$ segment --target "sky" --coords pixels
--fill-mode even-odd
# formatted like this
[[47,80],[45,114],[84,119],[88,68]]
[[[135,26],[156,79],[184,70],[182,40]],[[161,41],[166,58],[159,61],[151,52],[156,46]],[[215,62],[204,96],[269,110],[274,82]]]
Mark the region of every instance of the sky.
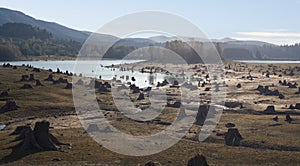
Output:
[[0,0],[0,7],[3,7],[21,11],[35,18],[58,23],[74,29],[95,32],[103,25],[118,17],[136,12],[147,11],[157,11],[166,12],[181,16],[198,26],[201,31],[206,34],[208,38],[215,39],[221,39],[227,37],[243,40],[258,40],[278,44],[287,44],[300,43],[300,0],[291,0],[287,1],[279,0],[207,0],[188,0],[184,1],[180,0],[152,0],[148,1],[136,0],[72,0],[65,1],[61,0],[50,0],[46,1],[36,0]]

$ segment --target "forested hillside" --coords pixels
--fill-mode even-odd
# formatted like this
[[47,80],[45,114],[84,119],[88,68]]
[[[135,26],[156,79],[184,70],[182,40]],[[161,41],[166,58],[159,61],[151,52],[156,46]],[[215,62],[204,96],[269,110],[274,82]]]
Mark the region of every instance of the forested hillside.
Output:
[[0,26],[0,60],[4,61],[5,60],[16,60],[20,58],[20,56],[38,56],[45,55],[68,56],[76,56],[81,46],[81,43],[75,41],[65,40],[61,40],[53,38],[52,34],[44,29],[39,29],[41,28],[31,26],[31,25],[20,23],[7,23]]

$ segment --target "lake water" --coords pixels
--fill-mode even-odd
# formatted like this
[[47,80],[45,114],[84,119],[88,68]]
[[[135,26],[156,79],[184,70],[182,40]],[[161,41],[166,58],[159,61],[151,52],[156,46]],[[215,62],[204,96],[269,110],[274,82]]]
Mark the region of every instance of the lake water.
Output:
[[235,60],[235,62],[239,62],[250,63],[258,63],[273,64],[291,64],[300,63],[300,61],[284,61],[286,60],[282,61],[268,60]]
[[[141,60],[108,60],[94,61],[88,60],[84,61],[83,59],[79,61],[22,61],[4,62],[13,65],[21,66],[23,64],[27,65],[28,64],[33,66],[37,68],[46,69],[46,70],[51,69],[56,72],[57,68],[64,72],[67,71],[78,74],[81,74],[86,77],[99,78],[100,75],[102,79],[107,80],[111,80],[115,77],[116,79],[120,80],[125,83],[128,82],[135,83],[137,86],[144,87],[150,86],[152,83],[157,85],[157,82],[162,82],[165,78],[166,75],[158,73],[152,73],[154,74],[147,73],[143,73],[136,71],[127,70],[125,71],[121,71],[118,69],[108,68],[104,66],[116,65],[120,64],[131,63],[139,62]],[[135,77],[136,81],[131,81],[131,77]],[[126,80],[126,76],[129,76],[129,79]]]

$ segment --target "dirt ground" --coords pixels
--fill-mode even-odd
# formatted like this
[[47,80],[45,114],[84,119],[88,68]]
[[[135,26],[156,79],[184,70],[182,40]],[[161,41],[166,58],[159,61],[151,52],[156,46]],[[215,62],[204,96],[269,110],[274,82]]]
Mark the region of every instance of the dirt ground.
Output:
[[[143,165],[150,160],[159,162],[163,165],[187,165],[188,160],[199,153],[205,156],[209,165],[300,165],[300,110],[288,108],[292,105],[299,103],[298,87],[294,88],[279,84],[279,81],[283,81],[300,84],[300,66],[296,64],[263,64],[225,63],[225,75],[226,93],[226,101],[220,121],[209,137],[203,143],[196,140],[201,126],[194,124],[180,141],[171,147],[159,153],[147,156],[134,157],[118,154],[107,149],[95,141],[85,132],[75,111],[72,94],[72,89],[64,89],[66,83],[55,84],[43,80],[52,72],[44,70],[36,72],[25,66],[14,69],[10,67],[0,67],[0,92],[8,91],[8,96],[0,97],[0,107],[4,105],[7,100],[14,100],[19,107],[16,111],[0,112],[0,125],[7,124],[6,128],[0,131],[0,164],[11,165],[135,165]],[[32,153],[19,156],[11,156],[12,147],[18,143],[13,140],[17,137],[10,135],[17,126],[26,125],[34,126],[35,122],[45,120],[50,122],[50,131],[59,141],[71,144],[71,146],[61,145],[61,151],[45,151]],[[96,93],[99,106],[105,114],[109,112],[112,116],[108,118],[111,124],[120,130],[128,134],[140,136],[149,135],[156,133],[166,128],[166,125],[152,122],[144,123],[132,120],[119,112],[112,97],[112,92]],[[239,146],[225,146],[224,135],[227,131],[226,123],[234,123],[243,138]],[[180,109],[166,106],[158,118],[164,122],[172,122],[178,113]],[[214,86],[208,82],[204,87],[198,87],[201,96],[201,104],[205,104],[210,98]],[[198,78],[205,77],[207,73],[203,65],[189,65],[187,71],[194,74]],[[277,90],[285,97],[281,100],[278,96],[261,94],[257,89],[258,85],[268,86],[271,91]],[[34,81],[21,82],[21,76],[27,74],[34,74],[35,78],[40,80],[44,86],[36,86]],[[144,100],[137,101],[138,94],[129,94],[132,100],[136,106],[146,106],[151,102],[146,95]],[[179,99],[177,88],[163,87],[174,99]],[[72,83],[72,77],[65,74],[53,74],[55,80],[61,77]],[[269,106],[274,106],[276,112],[271,114],[263,112]],[[153,64],[142,63],[136,66],[135,71]],[[21,89],[24,83],[33,85],[33,89]],[[290,123],[285,121],[287,113],[294,120]],[[80,78],[87,84],[90,80],[87,78]],[[212,87],[211,91],[204,91],[208,87]],[[278,122],[272,119],[277,116]],[[247,78],[250,74],[253,79]],[[236,86],[240,84],[240,89]],[[124,108],[128,106],[124,104]],[[160,102],[155,100],[153,102]]]

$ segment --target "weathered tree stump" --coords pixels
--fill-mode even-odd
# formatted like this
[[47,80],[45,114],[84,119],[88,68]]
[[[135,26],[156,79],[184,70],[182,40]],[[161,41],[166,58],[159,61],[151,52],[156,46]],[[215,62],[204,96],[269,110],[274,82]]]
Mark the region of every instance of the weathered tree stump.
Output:
[[79,85],[83,85],[85,83],[81,80],[83,79],[80,79],[74,84]]
[[66,89],[72,89],[72,83],[67,83],[65,87],[63,88]]
[[184,107],[180,107],[180,109],[177,119],[177,121],[179,121],[183,119],[187,116],[185,110],[185,108]]
[[9,101],[11,100],[7,101],[6,100],[6,104],[0,108],[0,112],[6,112],[16,110],[20,107],[18,106],[17,105],[15,101]]
[[137,99],[138,100],[144,100],[145,98],[143,93],[140,93]]
[[229,146],[238,146],[240,145],[240,141],[243,139],[239,132],[237,128],[229,128],[226,134],[225,135],[224,140],[225,138],[225,144]]
[[275,107],[273,106],[269,106],[266,108],[267,109],[263,111],[263,113],[268,114],[276,114]]
[[45,86],[39,81],[41,80],[36,80],[36,86]]
[[0,97],[7,97],[9,95],[7,91],[4,91],[0,93]]
[[162,165],[158,162],[154,161],[149,161],[144,165],[147,166],[160,166]]
[[288,113],[287,115],[286,113],[286,120],[284,121],[288,121],[286,122],[291,123],[293,120]]
[[29,79],[29,81],[34,81],[35,80],[34,75],[35,74],[30,74]]
[[54,81],[53,76],[52,74],[49,74],[48,78],[47,78],[43,81],[49,81],[53,82]]
[[23,89],[33,89],[33,87],[29,84],[25,84],[20,88]]
[[35,126],[33,131],[30,126],[20,127],[19,125],[17,128],[13,133],[15,134],[19,134],[20,133],[19,139],[22,139],[22,142],[19,143],[21,144],[15,145],[20,147],[19,151],[28,151],[26,150],[36,151],[34,150],[41,151],[51,150],[55,151],[59,150],[58,145],[71,145],[69,144],[62,143],[56,139],[53,135],[49,133],[49,129],[50,123],[47,121],[40,121],[42,122],[37,122],[36,121]]
[[231,128],[235,127],[235,124],[233,123],[228,123],[224,125],[226,126],[224,127]]
[[28,75],[23,75],[22,74],[20,82],[21,81],[28,81]]
[[199,154],[189,160],[187,165],[190,166],[208,166],[208,164],[205,157],[203,155],[199,155]]

